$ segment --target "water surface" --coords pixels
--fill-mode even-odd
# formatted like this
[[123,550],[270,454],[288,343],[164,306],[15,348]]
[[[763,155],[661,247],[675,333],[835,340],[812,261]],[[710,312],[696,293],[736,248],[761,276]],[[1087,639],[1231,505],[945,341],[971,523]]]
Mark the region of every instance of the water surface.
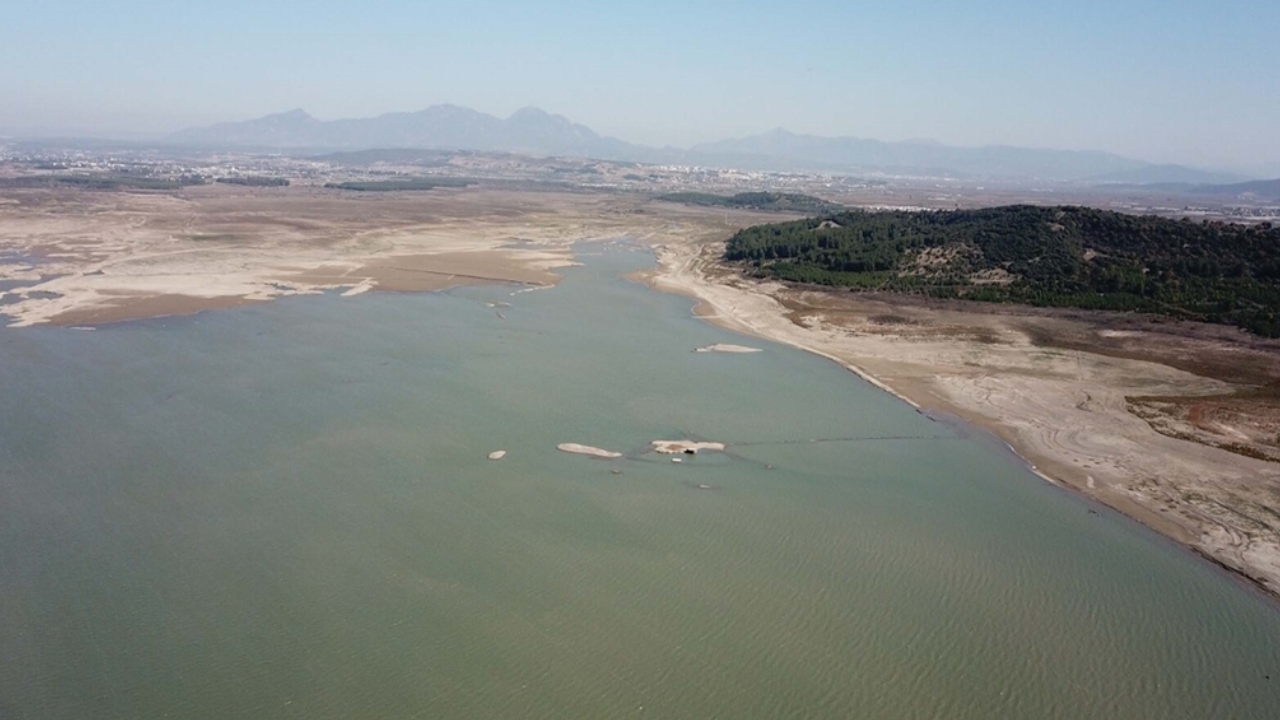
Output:
[[[692,317],[688,303],[617,278],[653,258],[617,247],[590,249],[556,289],[514,294],[502,285],[435,294],[300,298],[183,318],[130,322],[91,332],[44,328],[0,331],[0,718],[750,718],[1143,719],[1263,718],[1280,716],[1280,613],[1267,599],[1139,526],[1047,485],[983,439],[929,419],[821,358],[723,332]],[[729,442],[731,454],[701,454],[680,464],[643,452],[651,439],[683,437]],[[572,441],[619,450],[628,457],[610,462],[559,453],[555,444]],[[758,355],[693,353],[715,342],[758,344]]]

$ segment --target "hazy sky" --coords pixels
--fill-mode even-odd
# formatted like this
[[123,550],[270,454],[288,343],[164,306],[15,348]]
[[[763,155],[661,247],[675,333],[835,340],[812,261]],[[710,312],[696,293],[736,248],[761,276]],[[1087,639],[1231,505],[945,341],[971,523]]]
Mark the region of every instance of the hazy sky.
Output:
[[931,138],[950,144],[1001,144],[1114,151],[1144,159],[1236,168],[1280,163],[1280,0],[1061,0],[970,0],[710,2],[549,2],[205,1],[78,2],[5,0],[0,16],[0,131],[134,136],[301,107],[324,120],[454,103],[505,116],[521,106],[535,105],[629,141],[679,145],[785,127],[794,131],[886,139]]

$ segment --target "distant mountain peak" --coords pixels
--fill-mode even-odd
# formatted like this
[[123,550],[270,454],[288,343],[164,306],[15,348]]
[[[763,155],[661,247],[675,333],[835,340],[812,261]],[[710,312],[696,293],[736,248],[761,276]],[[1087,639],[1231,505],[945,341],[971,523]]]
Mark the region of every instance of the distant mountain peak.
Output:
[[[320,122],[301,108],[296,108],[291,110],[274,114],[270,114],[249,122],[254,122],[262,124],[302,124]],[[230,123],[222,123],[219,125],[227,125]]]
[[515,125],[523,125],[547,128],[572,128],[577,132],[584,132],[595,135],[589,128],[574,123],[565,116],[550,113],[534,106],[529,106],[516,111],[505,121]]
[[440,104],[432,105],[416,113],[422,115],[478,115],[482,113],[466,107],[453,104],[446,104]]
[[560,117],[562,116],[554,116],[546,111],[536,106],[526,106],[515,111],[508,119],[527,118],[539,118]]
[[560,115],[554,115],[536,107],[530,106],[515,111],[507,118],[506,122],[518,125],[555,126],[554,125],[572,126],[574,124],[567,118]]

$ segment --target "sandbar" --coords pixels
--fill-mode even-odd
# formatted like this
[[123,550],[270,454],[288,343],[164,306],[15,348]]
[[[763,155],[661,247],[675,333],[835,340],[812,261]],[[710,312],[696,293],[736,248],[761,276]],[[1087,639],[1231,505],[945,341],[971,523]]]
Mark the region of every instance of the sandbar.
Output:
[[557,449],[563,452],[574,454],[578,454],[607,459],[615,459],[623,456],[622,453],[615,452],[596,447],[574,443],[562,443],[557,445]]

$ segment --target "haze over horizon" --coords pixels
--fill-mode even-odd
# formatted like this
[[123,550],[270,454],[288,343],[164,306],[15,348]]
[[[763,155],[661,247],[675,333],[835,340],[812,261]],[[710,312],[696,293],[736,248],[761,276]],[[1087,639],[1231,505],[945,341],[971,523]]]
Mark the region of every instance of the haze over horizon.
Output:
[[899,141],[921,137],[961,146],[999,145],[1109,151],[1137,159],[1263,173],[1280,167],[1280,87],[1269,30],[1280,22],[1280,7],[1256,0],[1217,3],[1086,0],[1063,8],[1032,8],[1002,0],[953,7],[931,0],[877,7],[812,0],[788,4],[659,1],[621,8],[568,2],[540,8],[502,0],[474,3],[224,3],[209,9],[156,3],[39,3],[18,1],[0,28],[0,133],[145,138],[192,126],[248,119],[301,107],[320,120],[365,117],[450,103],[505,117],[520,107],[536,106],[629,142],[682,147],[784,127],[796,133]]

